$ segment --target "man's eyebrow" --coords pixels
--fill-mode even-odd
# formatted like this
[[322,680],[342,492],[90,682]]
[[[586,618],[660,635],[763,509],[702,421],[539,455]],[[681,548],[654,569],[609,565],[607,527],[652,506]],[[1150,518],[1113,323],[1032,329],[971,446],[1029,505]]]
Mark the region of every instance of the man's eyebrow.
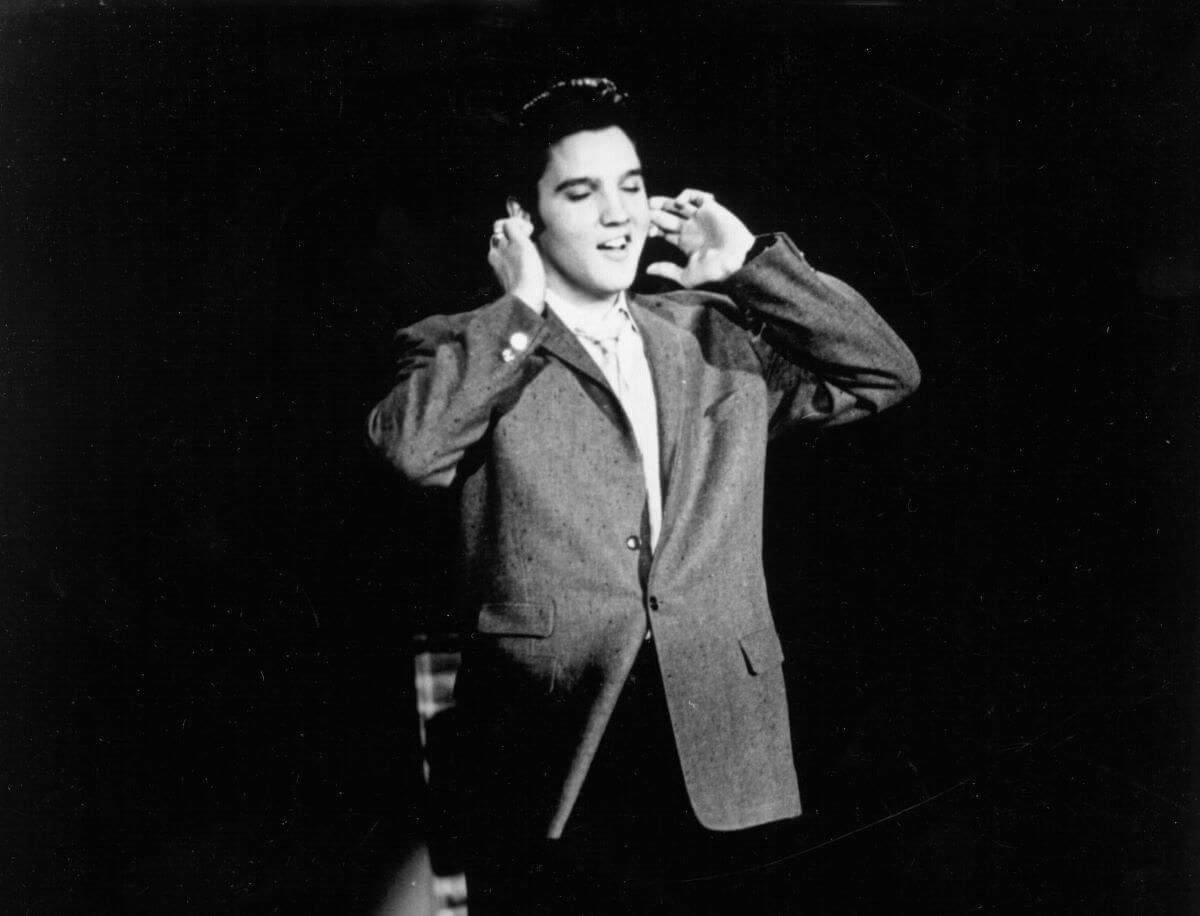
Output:
[[[561,182],[553,189],[553,193],[558,193],[573,186],[582,185],[592,187],[598,183],[595,179],[586,177],[578,177],[565,180]],[[621,176],[621,181],[625,181],[631,178],[641,178],[643,173],[643,169],[639,167],[628,171]]]

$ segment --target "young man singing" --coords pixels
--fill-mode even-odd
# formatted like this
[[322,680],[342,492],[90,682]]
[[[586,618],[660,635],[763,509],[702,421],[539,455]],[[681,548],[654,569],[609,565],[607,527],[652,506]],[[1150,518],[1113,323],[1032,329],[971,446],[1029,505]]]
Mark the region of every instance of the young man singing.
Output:
[[[622,93],[607,79],[578,79],[557,84],[522,108],[520,131],[533,157],[528,184],[516,180],[506,217],[495,221],[487,256],[505,294],[474,311],[429,318],[401,332],[397,384],[369,415],[369,436],[396,468],[418,485],[452,488],[461,511],[462,600],[474,625],[456,691],[468,724],[473,838],[468,888],[472,913],[660,912],[694,906],[670,880],[703,863],[722,832],[739,831],[801,814],[777,634],[769,610],[761,556],[764,468],[768,437],[792,426],[828,426],[868,417],[912,393],[920,377],[911,352],[864,299],[843,282],[813,269],[785,234],[755,237],[739,219],[704,190],[648,197]],[[663,295],[630,294],[647,236],[660,236],[680,249],[687,263],[654,263],[646,270],[683,288]]]

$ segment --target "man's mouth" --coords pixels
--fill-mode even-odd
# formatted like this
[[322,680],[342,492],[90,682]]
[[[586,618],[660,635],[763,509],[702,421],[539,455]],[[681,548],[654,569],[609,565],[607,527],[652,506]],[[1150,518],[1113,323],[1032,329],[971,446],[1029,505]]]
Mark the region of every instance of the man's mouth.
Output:
[[628,250],[632,241],[631,235],[623,235],[599,244],[597,248],[603,252],[611,254],[622,254]]

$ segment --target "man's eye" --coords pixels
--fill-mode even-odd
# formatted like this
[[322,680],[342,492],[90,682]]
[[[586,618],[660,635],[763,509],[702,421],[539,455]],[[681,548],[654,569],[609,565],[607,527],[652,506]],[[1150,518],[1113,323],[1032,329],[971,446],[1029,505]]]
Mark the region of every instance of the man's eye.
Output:
[[622,190],[628,193],[639,193],[643,191],[643,186],[641,182],[633,182],[622,187]]
[[590,191],[576,191],[572,192],[568,192],[567,195],[568,200],[573,201],[581,201],[590,196]]

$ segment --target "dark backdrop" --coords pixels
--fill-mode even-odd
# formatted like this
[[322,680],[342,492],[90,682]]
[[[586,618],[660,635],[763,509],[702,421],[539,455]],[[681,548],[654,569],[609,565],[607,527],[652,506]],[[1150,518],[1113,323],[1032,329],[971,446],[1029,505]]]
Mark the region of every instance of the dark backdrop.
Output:
[[442,625],[452,564],[438,499],[407,492],[364,449],[361,422],[387,385],[389,331],[428,312],[468,309],[491,296],[484,254],[491,220],[499,215],[499,115],[554,77],[603,72],[630,88],[652,128],[642,146],[652,191],[711,188],[755,229],[787,229],[816,265],[855,283],[913,345],[926,375],[916,399],[873,423],[777,444],[769,471],[767,558],[794,711],[797,751],[810,814],[748,879],[748,910],[870,912],[894,892],[932,912],[1186,912],[1195,842],[1194,727],[1200,76],[1200,32],[1183,5],[999,2],[977,5],[723,2],[644,13],[637,4],[489,3],[169,8],[110,2],[16,6],[0,19],[0,408],[0,582],[0,904],[8,912],[350,912],[376,896],[388,871],[425,832],[409,647],[412,631]]

